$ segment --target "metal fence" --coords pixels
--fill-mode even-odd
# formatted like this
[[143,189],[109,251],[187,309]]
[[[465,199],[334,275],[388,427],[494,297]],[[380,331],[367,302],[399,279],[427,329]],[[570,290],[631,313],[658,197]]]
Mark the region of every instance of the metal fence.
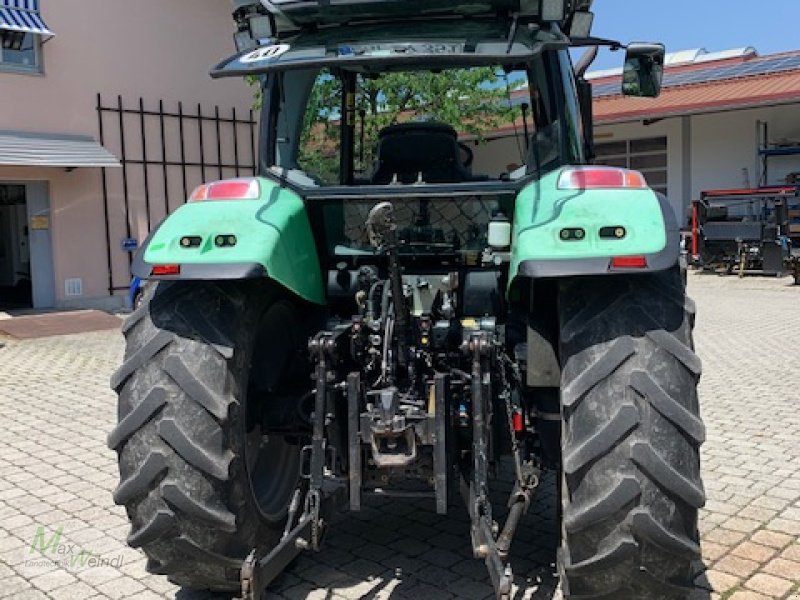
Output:
[[252,109],[242,116],[234,109],[222,109],[218,106],[204,107],[200,104],[188,108],[180,101],[169,107],[163,99],[149,105],[142,97],[132,104],[118,95],[110,105],[98,92],[97,107],[100,143],[120,158],[121,169],[101,169],[109,293],[128,288],[133,248],[169,213],[185,202],[196,186],[211,180],[255,174],[257,162],[256,120]]

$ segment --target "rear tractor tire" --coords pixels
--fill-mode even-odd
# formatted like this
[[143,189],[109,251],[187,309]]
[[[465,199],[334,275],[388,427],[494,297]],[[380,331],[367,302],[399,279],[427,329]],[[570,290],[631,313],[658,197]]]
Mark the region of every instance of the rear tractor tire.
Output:
[[256,546],[269,549],[279,540],[292,494],[300,479],[300,452],[297,439],[262,434],[256,404],[295,377],[296,362],[302,362],[303,330],[297,309],[264,281],[243,283],[179,282],[159,284],[122,326],[127,342],[123,366],[112,377],[112,387],[119,393],[119,423],[108,437],[108,445],[118,453],[121,482],[114,492],[115,503],[125,506],[132,527],[127,544],[144,549],[149,572],[167,575],[172,582],[190,588],[223,591],[239,590],[239,569],[248,552]]
[[693,349],[692,336],[694,305],[687,297],[678,267],[669,271],[635,276],[574,279],[561,283],[559,301],[561,332],[563,434],[562,546],[560,560],[564,596],[585,599],[676,600],[690,597],[695,565],[700,556],[697,515],[706,500],[700,476],[699,448],[706,436],[699,414],[697,389],[702,364]]

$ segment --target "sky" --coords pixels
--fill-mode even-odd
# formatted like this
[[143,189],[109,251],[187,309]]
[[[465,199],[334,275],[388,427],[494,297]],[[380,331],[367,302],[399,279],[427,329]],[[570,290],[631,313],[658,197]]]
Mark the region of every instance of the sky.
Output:
[[[594,0],[593,11],[596,17],[592,34],[625,42],[638,41],[659,41],[666,44],[668,52],[702,47],[712,52],[753,45],[761,55],[800,49],[800,0]],[[624,59],[621,53],[611,53],[604,49],[591,70],[621,67]]]

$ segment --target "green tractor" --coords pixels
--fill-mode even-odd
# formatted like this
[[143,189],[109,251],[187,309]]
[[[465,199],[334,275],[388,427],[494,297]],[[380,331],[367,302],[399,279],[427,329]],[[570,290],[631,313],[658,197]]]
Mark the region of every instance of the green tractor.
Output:
[[[702,367],[691,342],[695,308],[686,295],[679,257],[679,228],[672,208],[636,171],[592,165],[592,88],[583,76],[598,47],[626,48],[617,42],[591,37],[591,0],[271,0],[234,2],[239,54],[215,68],[213,77],[245,76],[257,85],[262,106],[258,176],[205,184],[151,233],[134,260],[134,275],[151,282],[143,303],[124,324],[127,352],[111,383],[119,396],[119,421],[108,442],[118,452],[121,480],[113,499],[126,508],[132,527],[127,543],[148,555],[148,569],[190,588],[240,592],[256,599],[301,551],[320,551],[333,512],[360,509],[369,496],[428,497],[442,516],[457,502],[465,502],[472,522],[465,542],[486,565],[498,598],[511,598],[513,577],[508,551],[545,471],[558,473],[562,538],[558,564],[565,598],[666,599],[689,597],[700,551],[696,516],[705,499],[698,454],[705,435],[696,390]],[[655,44],[628,45],[622,88],[629,96],[656,96],[660,90],[665,48]],[[501,463],[512,466],[514,481],[507,507],[492,506],[488,488]],[[587,57],[573,66],[570,49],[588,47]]]

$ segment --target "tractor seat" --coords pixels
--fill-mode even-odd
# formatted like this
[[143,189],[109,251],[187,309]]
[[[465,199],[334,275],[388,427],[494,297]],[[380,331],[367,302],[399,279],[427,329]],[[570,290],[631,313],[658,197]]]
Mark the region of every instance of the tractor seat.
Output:
[[385,185],[391,183],[396,175],[399,183],[412,184],[418,181],[421,172],[424,183],[457,183],[472,180],[472,174],[463,164],[456,130],[447,124],[430,122],[394,124],[385,128],[379,133],[377,155],[377,166],[372,178],[372,184]]

